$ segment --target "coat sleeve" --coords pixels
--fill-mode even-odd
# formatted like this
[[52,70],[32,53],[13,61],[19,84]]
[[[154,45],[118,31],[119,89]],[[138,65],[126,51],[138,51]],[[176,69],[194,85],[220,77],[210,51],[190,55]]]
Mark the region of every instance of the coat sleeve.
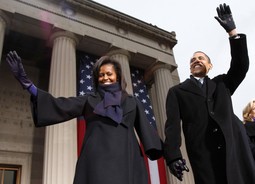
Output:
[[144,111],[144,109],[142,105],[139,100],[135,98],[136,99],[137,109],[135,127],[137,133],[144,149],[145,153],[150,160],[154,160],[158,159],[163,156],[163,144],[156,130],[149,122]]
[[87,98],[86,96],[76,97],[68,97],[70,98],[60,97],[56,98],[54,97],[50,94],[42,90],[38,89],[38,95],[35,97],[31,96],[31,108],[33,119],[34,122],[36,127],[46,126],[70,120],[71,119],[81,116],[83,112]]
[[166,136],[164,144],[164,155],[167,164],[171,163],[172,161],[183,157],[182,156],[180,149],[182,140],[181,137],[181,121],[178,100],[174,91],[174,87],[170,89],[167,96],[166,105],[166,111],[167,119],[165,125],[165,136]]
[[227,73],[227,74],[222,76],[224,76],[224,80],[223,78],[225,84],[230,91],[231,95],[232,95],[243,80],[245,77],[249,67],[249,59],[247,46],[246,35],[242,34],[240,34],[240,38],[238,39],[236,39],[230,38],[230,42],[231,58],[230,68]]

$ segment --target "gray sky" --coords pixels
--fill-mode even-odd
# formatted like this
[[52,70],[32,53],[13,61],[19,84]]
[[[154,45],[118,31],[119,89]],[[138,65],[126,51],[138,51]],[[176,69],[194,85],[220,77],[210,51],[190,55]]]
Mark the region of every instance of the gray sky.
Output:
[[194,51],[201,50],[208,54],[213,64],[213,68],[208,75],[211,78],[219,74],[226,73],[230,64],[230,50],[228,38],[228,35],[225,31],[219,24],[213,16],[217,16],[216,7],[223,3],[229,4],[239,33],[244,33],[247,35],[248,49],[250,60],[250,67],[246,77],[232,97],[235,114],[242,120],[242,112],[243,108],[251,99],[255,98],[255,43],[255,25],[254,21],[255,13],[255,0],[241,0],[243,1],[233,0],[220,1],[202,0],[194,0],[190,1],[174,0],[130,0],[126,1],[118,0],[96,0],[96,2],[151,24],[156,26],[169,32],[175,31],[178,42],[173,49],[176,61],[178,65],[178,71],[181,81],[183,81],[188,78],[190,73],[189,68],[189,61]]

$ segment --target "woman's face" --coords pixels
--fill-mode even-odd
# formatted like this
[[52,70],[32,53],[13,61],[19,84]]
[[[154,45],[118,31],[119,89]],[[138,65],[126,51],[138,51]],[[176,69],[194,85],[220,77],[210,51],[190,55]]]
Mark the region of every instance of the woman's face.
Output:
[[111,64],[105,64],[101,66],[99,72],[99,76],[98,80],[99,84],[103,84],[107,85],[112,84],[117,82],[117,75],[113,65]]

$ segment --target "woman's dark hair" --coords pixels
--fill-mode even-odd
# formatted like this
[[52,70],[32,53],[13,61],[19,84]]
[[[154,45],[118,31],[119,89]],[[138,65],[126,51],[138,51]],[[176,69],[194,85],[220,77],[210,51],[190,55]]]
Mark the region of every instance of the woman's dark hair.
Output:
[[118,81],[121,87],[122,91],[125,91],[127,85],[124,77],[122,73],[121,65],[114,59],[108,56],[103,56],[94,64],[93,71],[93,82],[95,90],[97,90],[98,84],[99,73],[101,66],[105,65],[106,64],[112,64],[117,75],[117,83]]

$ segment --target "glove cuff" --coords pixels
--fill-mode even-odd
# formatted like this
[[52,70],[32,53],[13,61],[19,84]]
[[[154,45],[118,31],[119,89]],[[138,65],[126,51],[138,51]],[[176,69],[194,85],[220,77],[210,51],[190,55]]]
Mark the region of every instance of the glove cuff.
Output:
[[36,96],[37,96],[37,88],[33,83],[31,86],[27,88],[28,91],[31,95]]

